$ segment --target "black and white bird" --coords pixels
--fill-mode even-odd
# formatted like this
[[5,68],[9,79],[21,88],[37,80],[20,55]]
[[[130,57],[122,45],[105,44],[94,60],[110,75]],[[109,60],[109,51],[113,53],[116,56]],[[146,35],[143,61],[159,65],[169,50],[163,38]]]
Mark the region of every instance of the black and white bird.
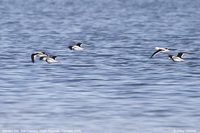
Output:
[[177,50],[175,49],[167,48],[155,47],[156,51],[152,54],[150,58],[154,58],[152,57],[159,53],[164,53],[168,52],[172,50]]
[[183,57],[186,52],[179,52],[176,56],[172,55],[168,55],[171,60],[175,62],[180,62],[184,61]]
[[68,47],[70,50],[79,51],[85,50],[81,47],[82,43],[77,43],[74,45],[72,45]]
[[31,56],[32,63],[34,63],[37,57],[40,57],[38,58],[49,56],[44,52],[35,52],[37,53],[33,53]]
[[50,64],[53,63],[57,63],[58,61],[56,59],[57,56],[43,56],[45,57],[40,57],[40,61],[41,60],[45,61]]

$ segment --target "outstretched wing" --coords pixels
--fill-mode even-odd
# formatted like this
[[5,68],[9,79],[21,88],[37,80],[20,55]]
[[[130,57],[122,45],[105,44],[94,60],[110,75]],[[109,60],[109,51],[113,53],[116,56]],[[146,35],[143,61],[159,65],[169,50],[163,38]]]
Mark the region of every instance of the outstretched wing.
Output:
[[175,61],[172,55],[168,55],[170,59],[174,62],[175,62]]
[[163,50],[160,49],[156,51],[151,55],[150,59],[151,58],[153,58],[153,56]]
[[75,45],[80,47],[82,43],[78,43]]
[[37,55],[36,54],[32,54],[31,57],[32,63],[36,62],[35,61],[35,59]]
[[179,52],[177,55],[177,57],[183,58],[184,53],[183,52]]

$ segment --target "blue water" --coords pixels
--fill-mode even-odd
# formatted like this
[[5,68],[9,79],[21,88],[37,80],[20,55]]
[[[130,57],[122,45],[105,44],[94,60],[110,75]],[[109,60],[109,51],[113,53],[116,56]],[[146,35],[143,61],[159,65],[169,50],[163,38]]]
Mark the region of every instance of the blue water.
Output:
[[[0,128],[2,133],[4,129],[64,129],[77,133],[176,133],[180,132],[189,133],[200,132],[199,123],[200,125],[200,70],[200,57],[200,0],[125,0],[79,0],[0,0],[0,59],[1,63],[0,68]],[[175,54],[180,51],[184,51],[193,53],[186,57],[185,62],[173,62],[164,54],[156,55],[154,59],[149,59],[156,46],[174,48],[179,49],[171,54]],[[57,55],[59,63],[51,64],[37,60],[33,65],[29,56],[36,51],[44,51],[53,55]],[[70,51],[67,47],[74,42],[83,42],[85,51],[79,52]]]

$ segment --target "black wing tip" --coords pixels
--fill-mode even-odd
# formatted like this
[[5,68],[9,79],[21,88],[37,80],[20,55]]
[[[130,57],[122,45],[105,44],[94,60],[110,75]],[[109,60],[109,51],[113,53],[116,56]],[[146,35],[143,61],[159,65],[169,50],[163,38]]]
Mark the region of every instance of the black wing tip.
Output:
[[152,54],[150,58],[153,58],[154,56],[155,55],[162,50],[158,50],[156,51]]
[[175,62],[173,58],[173,55],[168,54],[168,57],[174,62]]
[[79,46],[80,47],[82,43],[80,42],[79,42],[75,44],[77,45],[75,46]]
[[34,53],[32,54],[31,55],[31,59],[32,63],[36,62],[34,60],[34,56],[37,54]]
[[71,50],[73,50],[72,47],[74,46],[69,46],[67,47]]
[[183,58],[181,57],[183,56],[185,52],[180,52],[177,54],[177,57]]

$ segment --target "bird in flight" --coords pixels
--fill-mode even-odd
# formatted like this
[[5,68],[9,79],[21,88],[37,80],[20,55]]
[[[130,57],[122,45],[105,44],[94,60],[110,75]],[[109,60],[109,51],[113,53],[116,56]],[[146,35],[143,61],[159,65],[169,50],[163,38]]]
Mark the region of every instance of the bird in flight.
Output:
[[159,53],[164,53],[168,52],[172,50],[177,50],[175,49],[167,48],[155,47],[156,51],[152,54],[150,58],[154,58],[152,57]]

